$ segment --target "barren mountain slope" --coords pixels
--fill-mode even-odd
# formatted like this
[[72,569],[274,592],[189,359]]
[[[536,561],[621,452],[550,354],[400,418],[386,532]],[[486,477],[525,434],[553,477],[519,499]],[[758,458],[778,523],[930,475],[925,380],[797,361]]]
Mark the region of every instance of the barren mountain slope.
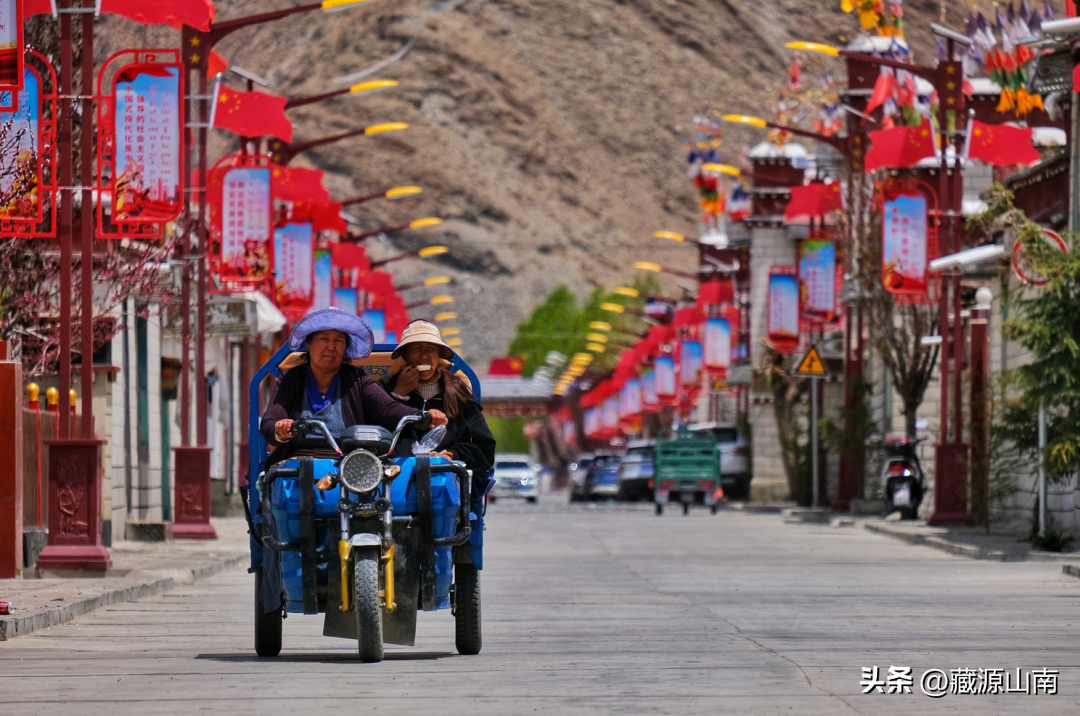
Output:
[[[332,196],[339,201],[406,183],[426,188],[420,199],[365,204],[354,211],[372,228],[425,216],[443,216],[444,226],[397,234],[387,248],[369,240],[372,256],[444,242],[453,252],[435,262],[404,261],[391,265],[402,282],[442,273],[452,274],[465,354],[483,370],[489,357],[503,353],[517,325],[555,285],[565,282],[583,296],[595,283],[613,287],[631,275],[633,260],[650,260],[685,269],[694,265],[693,249],[650,237],[660,227],[694,234],[697,208],[673,125],[719,101],[726,110],[762,114],[772,105],[771,93],[791,59],[783,43],[800,38],[834,42],[855,28],[855,19],[840,12],[838,1],[779,0],[472,0],[449,2],[377,0],[356,10],[330,14],[314,12],[238,31],[217,46],[228,62],[270,78],[269,91],[296,98],[348,85],[333,81],[389,56],[414,40],[408,56],[365,78],[400,79],[401,87],[369,97],[345,97],[289,111],[301,141],[385,121],[408,121],[409,130],[353,139],[305,153],[294,163],[326,169]],[[122,46],[176,46],[180,34],[164,28],[144,28],[116,17],[99,24],[98,60]],[[929,46],[926,23],[937,18],[939,2],[910,0],[904,4],[912,41],[919,51]],[[219,21],[294,5],[288,0],[217,0]],[[727,160],[761,136],[737,128],[726,136]],[[235,147],[232,136],[215,131],[215,157]],[[411,302],[425,298],[418,289],[406,296]],[[225,82],[241,88],[239,79],[226,74]],[[432,315],[434,309],[417,309],[415,316]]]

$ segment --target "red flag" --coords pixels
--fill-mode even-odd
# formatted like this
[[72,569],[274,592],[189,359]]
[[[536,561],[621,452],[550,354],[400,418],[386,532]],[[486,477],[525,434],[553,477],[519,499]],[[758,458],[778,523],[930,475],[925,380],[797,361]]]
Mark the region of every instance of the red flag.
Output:
[[502,376],[507,377],[516,377],[521,375],[524,363],[522,359],[514,357],[501,357],[499,358],[492,358],[489,366],[488,377]]
[[924,121],[922,125],[915,127],[899,127],[869,133],[872,147],[866,155],[865,166],[866,173],[884,167],[899,168],[913,166],[921,160],[935,155],[935,142],[934,133],[929,121]]
[[820,217],[843,208],[842,197],[839,182],[827,184],[816,182],[805,186],[798,186],[790,188],[791,198],[785,210],[784,218],[787,222],[801,216]]
[[971,135],[968,139],[968,157],[983,161],[994,166],[1010,166],[1016,164],[1031,165],[1040,159],[1039,153],[1032,145],[1032,129],[1015,127],[1004,125],[991,125],[972,120]]
[[292,213],[292,219],[300,221],[311,221],[314,231],[318,232],[325,231],[332,231],[342,235],[348,232],[344,219],[340,216],[342,205],[336,202],[322,203],[316,203],[305,201],[295,202]]
[[224,86],[219,86],[215,103],[212,126],[230,131],[242,136],[254,137],[268,135],[273,136],[285,142],[292,142],[292,126],[284,113],[286,98],[258,92],[244,92],[233,90]]
[[39,14],[52,14],[52,0],[24,0],[23,9],[24,19]]
[[284,201],[295,202],[329,203],[329,193],[322,186],[323,171],[319,170],[300,168],[294,168],[271,165],[271,196]]
[[730,302],[734,300],[734,285],[731,279],[705,281],[699,285],[699,291],[696,303],[699,308],[703,308],[709,305],[717,305]]
[[344,270],[358,269],[362,275],[370,271],[370,264],[366,256],[366,251],[364,247],[348,243],[331,243],[332,263],[335,267]]
[[885,103],[888,99],[892,97],[897,88],[897,82],[894,74],[890,72],[881,72],[876,82],[871,96],[868,101],[864,116],[867,117],[878,107]]
[[180,24],[190,26],[208,33],[215,16],[215,8],[212,0],[101,0],[101,11],[120,15],[143,24]]
[[228,67],[228,62],[222,55],[215,50],[211,50],[208,62],[207,78],[210,78],[225,71]]

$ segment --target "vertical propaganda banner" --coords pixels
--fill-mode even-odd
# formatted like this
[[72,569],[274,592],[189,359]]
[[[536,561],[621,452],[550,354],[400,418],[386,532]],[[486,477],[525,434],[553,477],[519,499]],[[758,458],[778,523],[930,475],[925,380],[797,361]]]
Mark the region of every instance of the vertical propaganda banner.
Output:
[[603,428],[608,431],[612,431],[618,429],[620,416],[619,414],[620,402],[618,398],[613,397],[605,400],[603,407]]
[[636,417],[640,415],[642,411],[641,388],[638,380],[632,379],[627,381],[621,392],[621,402],[622,400],[621,412],[623,417]]
[[273,267],[278,305],[282,306],[310,304],[313,298],[312,229],[310,224],[288,223],[274,230]]
[[0,90],[22,91],[24,87],[23,61],[23,23],[22,0],[0,0]]
[[788,270],[775,268],[769,273],[767,311],[767,336],[779,353],[791,353],[797,349],[799,338],[799,321],[798,280],[794,273]]
[[724,318],[710,318],[705,322],[703,353],[704,366],[709,373],[721,377],[726,374],[726,369],[730,366],[732,350],[730,322]]
[[811,326],[821,326],[833,320],[836,315],[836,252],[835,241],[811,239],[800,242],[798,268],[800,321]]
[[882,281],[886,290],[895,294],[913,294],[924,295],[928,292],[927,205],[925,197],[901,195],[885,203],[882,254]]
[[118,72],[114,81],[116,143],[113,171],[113,221],[117,223],[158,223],[173,220],[179,215],[182,201],[180,162],[181,113],[180,108],[180,68],[169,65],[132,65]]
[[314,294],[312,310],[330,307],[333,300],[331,254],[328,249],[319,249],[314,251]]
[[687,386],[693,386],[698,383],[699,375],[703,364],[702,357],[702,345],[699,341],[691,340],[685,340],[681,342],[680,357],[680,374],[682,383]]
[[[16,166],[31,160],[40,147],[40,89],[37,74],[26,69],[23,90],[18,93],[18,105],[15,112],[0,112],[0,124],[8,128],[6,150],[14,154]],[[15,172],[0,176],[0,194],[4,199],[4,205],[0,207],[0,216],[7,218],[41,218],[41,205],[38,188],[40,181],[40,167],[33,177],[18,177]],[[16,179],[24,180],[31,186],[15,186]]]
[[655,384],[655,372],[651,369],[644,372],[639,380],[641,388],[643,408],[644,412],[655,412],[659,401],[656,393]]
[[333,295],[333,306],[345,311],[351,315],[357,315],[358,307],[358,293],[356,288],[335,288]]
[[668,401],[674,398],[677,393],[674,358],[670,356],[661,356],[656,358],[654,366],[654,387],[658,402],[663,401]]
[[221,210],[221,245],[222,257],[221,280],[228,281],[261,282],[269,276],[270,266],[268,246],[271,230],[270,169],[263,167],[234,167],[227,170],[222,181]]
[[363,311],[361,318],[371,329],[374,335],[374,344],[382,344],[387,342],[385,311],[378,309],[372,309]]

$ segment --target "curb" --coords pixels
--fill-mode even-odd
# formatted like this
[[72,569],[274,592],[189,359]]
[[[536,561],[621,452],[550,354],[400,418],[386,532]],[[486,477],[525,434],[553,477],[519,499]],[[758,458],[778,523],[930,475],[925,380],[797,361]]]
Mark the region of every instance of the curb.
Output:
[[[53,607],[24,616],[10,616],[0,617],[0,642],[31,633],[37,630],[59,625],[72,621],[78,617],[109,605],[128,602],[170,591],[175,588],[178,582],[173,576],[140,580],[133,584],[105,590],[99,594],[73,600],[61,606]],[[246,555],[233,557],[185,571],[191,575],[190,580],[179,580],[179,583],[192,583],[224,571],[242,566],[246,559]]]
[[954,555],[970,559],[1005,562],[1006,558],[1005,553],[999,550],[986,550],[975,545],[956,543],[936,535],[923,535],[892,531],[881,525],[865,521],[862,528],[873,533],[907,542],[913,544],[930,547]]

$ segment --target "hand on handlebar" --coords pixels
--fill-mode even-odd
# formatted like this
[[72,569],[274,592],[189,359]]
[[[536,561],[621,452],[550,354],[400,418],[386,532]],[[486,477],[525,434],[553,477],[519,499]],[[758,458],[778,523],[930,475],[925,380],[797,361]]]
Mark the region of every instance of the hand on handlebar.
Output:
[[274,436],[277,441],[282,443],[294,437],[295,437],[292,431],[294,420],[290,419],[283,419],[277,421],[275,424],[275,431]]
[[436,427],[448,424],[448,417],[440,410],[433,409],[428,411],[432,418],[431,427]]

